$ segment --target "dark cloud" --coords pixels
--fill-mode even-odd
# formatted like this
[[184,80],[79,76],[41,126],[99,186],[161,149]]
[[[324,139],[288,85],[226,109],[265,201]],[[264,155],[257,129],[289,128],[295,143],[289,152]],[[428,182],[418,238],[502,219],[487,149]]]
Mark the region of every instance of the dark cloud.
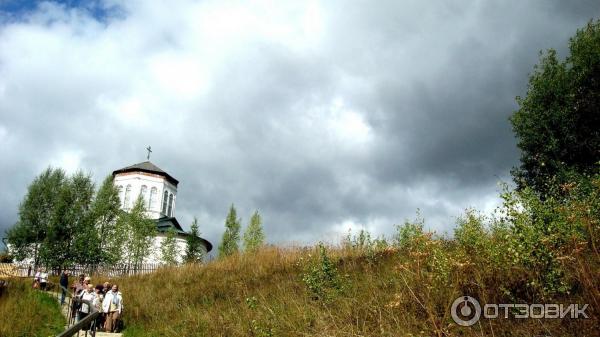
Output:
[[278,7],[255,8],[211,2],[181,2],[164,9],[159,3],[96,1],[93,8],[111,8],[99,17],[86,8],[48,3],[23,13],[4,13],[0,34],[0,169],[3,179],[0,194],[0,232],[17,221],[17,208],[29,182],[48,165],[89,171],[99,183],[112,170],[144,160],[144,147],[153,145],[153,162],[180,180],[177,215],[185,227],[197,215],[207,238],[218,244],[229,204],[235,203],[245,224],[254,208],[262,212],[270,242],[310,242],[334,239],[350,227],[364,226],[377,234],[391,234],[394,224],[413,217],[418,207],[432,229],[449,232],[462,209],[473,206],[488,211],[498,203],[496,182],[509,179],[509,169],[517,164],[518,154],[507,117],[517,108],[514,97],[525,92],[529,72],[538,59],[538,51],[553,47],[565,56],[569,37],[593,17],[598,17],[600,10],[593,1],[419,3],[415,2],[359,3],[336,2],[292,4],[278,3]]

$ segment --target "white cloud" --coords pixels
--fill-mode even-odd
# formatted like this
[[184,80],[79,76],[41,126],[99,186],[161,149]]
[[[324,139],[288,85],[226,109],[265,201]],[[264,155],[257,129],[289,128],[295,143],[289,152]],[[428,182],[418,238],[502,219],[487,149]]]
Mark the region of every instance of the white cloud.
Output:
[[11,199],[0,200],[0,228],[14,223],[20,194],[35,175],[50,164],[70,170],[92,171],[98,181],[117,168],[144,160],[146,145],[154,149],[152,160],[181,181],[178,199],[178,216],[182,224],[189,224],[194,214],[201,217],[206,235],[217,244],[228,205],[236,202],[244,216],[257,208],[263,209],[270,240],[310,242],[359,224],[378,234],[393,231],[393,224],[412,217],[418,206],[437,229],[452,228],[452,219],[471,203],[486,210],[493,208],[496,176],[504,176],[515,160],[515,148],[505,117],[514,107],[513,100],[537,56],[537,50],[562,44],[590,14],[565,19],[561,10],[540,10],[536,4],[524,4],[516,10],[502,2],[460,6],[389,2],[356,4],[331,1],[280,2],[264,1],[109,1],[100,4],[123,7],[99,21],[87,11],[46,2],[19,20],[3,22],[0,27],[0,167],[1,175],[14,177],[7,185]]
[[[76,172],[80,169],[83,169],[81,165],[82,158],[83,154],[81,150],[65,150],[59,153],[53,154],[53,160],[51,160],[49,166],[56,168],[60,168],[64,169],[67,174],[72,174]],[[47,167],[39,167],[38,170],[41,171]]]

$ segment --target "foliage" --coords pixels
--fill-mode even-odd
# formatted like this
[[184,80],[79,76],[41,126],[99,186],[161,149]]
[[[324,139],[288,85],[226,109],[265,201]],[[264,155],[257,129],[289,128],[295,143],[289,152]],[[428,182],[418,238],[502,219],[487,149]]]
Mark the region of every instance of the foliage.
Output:
[[264,243],[265,239],[265,235],[262,226],[262,220],[260,214],[256,210],[251,218],[248,226],[243,236],[244,244],[244,250],[247,252],[256,252]]
[[47,294],[32,289],[29,281],[13,279],[9,281],[9,285],[4,291],[0,297],[0,336],[7,337],[16,337],[37,336],[41,337],[54,336],[63,331],[66,322],[61,313],[58,302]]
[[46,266],[59,267],[75,262],[87,264],[92,262],[99,254],[96,248],[97,236],[89,217],[89,209],[94,193],[94,185],[89,175],[78,172],[72,176],[67,178],[60,188],[59,196],[53,214],[47,234],[40,249],[41,260]]
[[219,247],[219,257],[223,257],[231,255],[238,252],[239,248],[238,248],[240,237],[241,219],[237,218],[237,212],[233,204],[232,204],[226,219],[225,226],[225,231],[223,235],[221,243]]
[[401,249],[409,250],[416,247],[413,246],[419,242],[415,239],[424,236],[423,228],[424,224],[424,219],[420,215],[420,213],[417,213],[417,218],[412,222],[407,221],[402,225],[396,225],[396,233],[394,237],[394,244]]
[[597,110],[600,105],[600,20],[588,23],[585,28],[581,29],[570,39],[569,46],[570,54],[563,62],[559,61],[554,50],[550,50],[541,56],[539,64],[534,67],[534,72],[530,77],[526,97],[517,97],[519,108],[510,119],[518,141],[517,145],[521,151],[521,166],[512,172],[516,182],[521,189],[527,186],[543,196],[552,192],[555,187],[571,181],[578,176],[596,173],[600,159],[600,115]]
[[198,227],[198,222],[197,218],[194,218],[193,223],[192,221],[190,232],[187,238],[187,243],[185,257],[185,262],[201,262],[204,257],[204,252],[202,248],[202,243],[200,237],[200,233]]
[[[476,258],[481,257],[476,254],[480,254],[486,250],[490,245],[488,232],[485,223],[485,217],[480,214],[476,211],[472,209],[467,209],[463,217],[458,218],[457,225],[454,231],[454,237],[456,242],[466,255],[472,258]],[[483,258],[489,258],[488,254],[484,254]]]
[[123,240],[116,231],[117,219],[120,213],[120,203],[117,189],[112,183],[112,177],[106,178],[97,193],[90,175],[79,172],[67,177],[61,169],[48,168],[30,184],[27,194],[20,206],[19,220],[15,226],[8,231],[8,241],[11,247],[11,252],[18,261],[32,257],[36,265],[43,264],[49,267],[58,267],[70,264],[95,264],[101,262],[117,262],[121,257],[119,246]]
[[7,237],[8,241],[11,246],[11,252],[17,260],[21,260],[27,257],[33,258],[35,264],[38,265],[40,261],[40,246],[44,248],[42,243],[47,236],[49,227],[54,217],[54,212],[58,202],[62,187],[66,180],[64,171],[61,169],[48,168],[35,178],[28,188],[27,193],[19,207],[19,216],[17,224],[7,232]]
[[90,213],[91,220],[94,225],[98,235],[97,248],[101,253],[98,256],[100,260],[110,263],[115,263],[121,260],[119,245],[121,240],[119,240],[117,229],[117,220],[119,216],[121,202],[119,196],[119,189],[114,185],[112,175],[108,175],[104,180],[97,192],[91,206]]
[[179,251],[176,240],[176,232],[173,228],[169,228],[166,233],[166,236],[161,243],[161,248],[160,246],[162,261],[167,264],[173,265],[178,263],[177,258]]
[[156,226],[153,220],[149,219],[146,215],[146,211],[143,198],[139,195],[131,210],[127,213],[122,213],[118,221],[117,230],[123,241],[121,246],[123,250],[124,259],[129,263],[136,265],[143,263],[145,257],[147,257],[151,252],[153,240],[156,234]]
[[359,235],[352,235],[351,230],[344,239],[342,243],[343,247],[348,250],[355,252],[359,254],[363,254],[369,262],[374,263],[376,260],[379,254],[389,247],[388,243],[384,236],[379,237],[375,239],[372,239],[370,233],[362,228],[358,234]]
[[344,287],[343,279],[341,278],[335,265],[331,259],[327,254],[327,250],[324,245],[320,243],[317,248],[318,252],[318,257],[310,261],[302,277],[302,280],[311,293],[314,300],[322,300],[326,302],[330,301],[343,291]]
[[[549,196],[542,200],[535,192],[528,188],[521,191],[505,191],[502,195],[504,201],[499,220],[503,225],[497,227],[505,230],[504,239],[501,246],[506,250],[506,263],[530,269],[534,275],[528,282],[528,290],[545,299],[572,292],[579,284],[568,274],[567,262],[577,260],[584,249],[581,245],[587,245],[591,254],[598,258],[598,225],[600,210],[598,203],[600,175],[590,179],[582,177],[579,181],[564,185],[562,196]],[[577,271],[586,274],[587,268],[582,269]]]

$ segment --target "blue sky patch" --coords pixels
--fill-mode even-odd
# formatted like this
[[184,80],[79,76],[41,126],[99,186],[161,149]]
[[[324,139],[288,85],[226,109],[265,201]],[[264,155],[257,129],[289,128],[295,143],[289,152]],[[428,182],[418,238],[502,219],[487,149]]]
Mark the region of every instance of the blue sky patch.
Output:
[[61,5],[69,9],[78,9],[86,12],[100,22],[106,22],[109,18],[122,15],[122,10],[114,5],[109,6],[101,1],[95,0],[56,0],[52,1],[18,0],[0,0],[0,16],[7,16],[17,20],[27,14],[34,11],[43,3],[52,3]]

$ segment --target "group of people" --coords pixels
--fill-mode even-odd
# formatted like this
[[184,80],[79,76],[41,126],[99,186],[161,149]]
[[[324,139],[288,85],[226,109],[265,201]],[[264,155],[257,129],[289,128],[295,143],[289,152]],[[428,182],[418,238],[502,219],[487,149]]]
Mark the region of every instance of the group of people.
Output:
[[[119,322],[123,309],[123,297],[117,284],[111,284],[107,282],[93,286],[91,278],[81,274],[78,279],[73,284],[69,285],[69,272],[65,270],[60,275],[61,296],[60,300],[61,306],[65,304],[65,300],[67,289],[71,289],[75,298],[80,299],[72,302],[71,312],[76,321],[80,321],[92,312],[89,303],[101,314],[96,321],[96,326],[101,330],[108,332],[115,332],[118,328]],[[34,288],[47,289],[48,277],[48,273],[39,268],[34,277]]]
[[47,289],[47,285],[48,279],[49,276],[47,272],[41,268],[38,268],[38,269],[34,276],[34,280],[33,287],[45,290]]

